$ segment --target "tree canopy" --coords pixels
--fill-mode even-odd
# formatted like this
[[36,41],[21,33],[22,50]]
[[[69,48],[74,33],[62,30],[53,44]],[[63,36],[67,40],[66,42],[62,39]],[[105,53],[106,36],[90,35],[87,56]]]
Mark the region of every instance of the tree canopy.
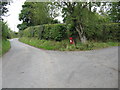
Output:
[[120,1],[118,2],[114,2],[110,3],[111,8],[109,12],[110,19],[112,22],[119,23],[120,21]]
[[[101,38],[105,40],[105,38],[103,38],[103,34],[104,34],[107,32],[112,32],[106,28],[110,26],[106,25],[112,22],[119,22],[119,2],[112,3],[110,2],[72,2],[71,0],[67,0],[67,2],[64,1],[66,0],[60,0],[60,1],[48,3],[44,2],[39,3],[33,2],[26,2],[23,6],[23,11],[22,9],[20,16],[19,14],[19,19],[24,22],[22,24],[18,25],[19,30],[23,30],[28,27],[31,26],[41,25],[45,24],[54,23],[60,23],[57,21],[53,19],[58,16],[60,11],[61,11],[64,23],[66,24],[67,30],[69,34],[69,37],[79,38],[79,39],[82,43],[86,43],[87,40],[94,39],[100,39]],[[99,7],[99,11],[98,9]],[[111,22],[110,21],[111,19]]]
[[[107,21],[107,18],[99,15],[100,14],[96,13],[97,9],[96,11],[96,7],[100,7],[101,5],[102,4],[98,2],[94,3],[96,2],[69,2],[71,1],[67,2],[61,1],[63,2],[55,2],[55,4],[54,5],[62,8],[62,10],[64,21],[67,25],[68,23],[70,27],[69,28],[68,26],[69,30],[73,30],[71,32],[72,35],[74,33],[72,32],[77,32],[81,42],[85,43],[87,39],[87,37],[86,37],[89,31],[90,32],[94,33],[97,32],[93,30],[97,30],[93,28],[96,28],[94,27],[103,24]],[[105,3],[104,5],[106,5]],[[88,28],[89,26],[89,30]],[[70,29],[71,28],[73,29]]]
[[49,23],[51,19],[49,14],[49,10],[48,3],[40,2],[41,3],[37,2],[24,2],[26,3],[22,6],[23,10],[22,8],[20,15],[19,13],[19,20],[24,22],[21,23],[23,24],[18,25],[18,27],[20,30],[24,30],[26,27],[31,26],[40,25]]
[[3,20],[2,16],[6,16],[4,15],[8,12],[8,8],[6,6],[10,4],[10,1],[6,1],[8,0],[0,2],[0,39],[2,36],[2,40],[3,39],[9,38],[9,32],[10,28],[9,30],[7,23],[3,21]]

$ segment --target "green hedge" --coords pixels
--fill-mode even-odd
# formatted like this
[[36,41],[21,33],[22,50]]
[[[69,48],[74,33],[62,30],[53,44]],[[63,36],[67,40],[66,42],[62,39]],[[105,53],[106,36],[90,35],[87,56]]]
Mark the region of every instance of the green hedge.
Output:
[[[0,21],[0,34],[1,32],[0,37],[2,36],[3,39],[7,39],[8,38],[9,40],[10,36],[9,30],[10,32],[10,30],[7,24],[5,23],[7,22]],[[2,34],[2,35],[1,36],[1,34]]]
[[119,36],[120,30],[120,24],[118,23],[109,23],[111,24],[107,24],[101,25],[103,24],[98,25],[94,26],[96,25],[92,26],[93,25],[85,27],[85,33],[88,40],[92,40],[103,41],[120,41],[120,34]]
[[67,35],[66,30],[67,32],[66,27],[66,25],[64,24],[44,24],[46,25],[42,25],[29,27],[23,31],[20,32],[20,36],[23,37],[33,37],[41,39],[51,40],[60,41],[65,39]]
[[107,31],[104,35],[106,36],[107,34],[107,38],[106,39],[117,41],[120,41],[120,23],[113,23],[109,24],[105,27],[108,29],[105,31]]
[[50,25],[45,25],[44,28],[43,34],[43,38],[49,40],[47,39],[52,40],[60,41],[65,39],[67,34],[66,31],[66,26],[63,24],[52,24]]
[[[77,37],[78,37],[78,35],[76,31],[74,29],[76,28],[71,28],[70,25],[62,24],[44,24],[46,25],[42,25],[29,27],[23,31],[20,31],[20,36],[23,37],[34,37],[40,39],[52,40],[59,41],[63,40],[73,35]],[[112,23],[108,24],[104,24],[104,25],[102,24],[98,25],[94,26],[96,25],[86,26],[85,29],[85,33],[88,40],[103,41],[120,41],[120,37],[119,33],[120,29],[120,24],[118,23]]]

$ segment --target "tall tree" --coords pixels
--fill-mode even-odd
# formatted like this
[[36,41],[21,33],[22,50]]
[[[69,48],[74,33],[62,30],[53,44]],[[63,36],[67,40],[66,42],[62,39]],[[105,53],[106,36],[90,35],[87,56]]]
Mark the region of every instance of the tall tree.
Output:
[[12,1],[13,0],[3,0],[1,1],[0,2],[0,20],[2,20],[2,16],[6,16],[5,15],[8,11],[7,7],[6,7],[8,4],[9,6]]
[[[95,34],[98,35],[98,34],[102,29],[101,30],[102,25],[106,23],[107,21],[107,16],[105,12],[108,9],[106,8],[108,3],[104,2],[105,3],[101,2],[89,2],[91,1],[85,2],[72,2],[72,0],[66,0],[66,3],[65,0],[60,0],[60,2],[55,2],[55,5],[62,8],[62,12],[64,20],[64,21],[70,28],[69,28],[73,33],[77,32],[81,42],[84,43],[86,42],[88,38],[86,38],[90,36],[89,33],[94,36]],[[99,13],[98,11],[98,6],[100,9]],[[70,29],[71,27],[73,29]],[[99,29],[96,29],[97,28]],[[95,31],[96,30],[98,31]]]
[[2,32],[2,39],[5,39],[10,38],[10,34],[9,33],[10,29],[6,23],[2,21],[0,21],[1,26],[0,29],[1,27],[0,31]]
[[1,1],[0,4],[0,39],[2,37],[4,39],[8,38],[9,34],[9,29],[7,25],[3,20],[2,16],[6,16],[5,15],[8,11],[7,7],[5,6],[9,5],[11,0],[7,1],[9,0],[3,0],[5,1]]
[[0,20],[1,19],[2,19],[1,15],[2,16],[9,11],[8,10],[5,6],[9,3],[7,2],[0,2]]
[[20,15],[19,13],[19,20],[24,22],[20,25],[18,25],[18,27],[21,31],[21,28],[23,31],[26,27],[31,26],[44,24],[49,23],[50,19],[50,16],[48,10],[49,10],[48,5],[48,3],[42,2],[24,2],[26,3],[22,6],[23,8],[21,11]]
[[100,6],[100,3],[88,2],[73,2],[66,0],[69,2],[61,1],[56,3],[55,1],[55,5],[62,8],[63,18],[64,16],[64,22],[68,24],[71,24],[72,28],[73,26],[74,28],[77,32],[79,36],[81,42],[84,43],[87,41],[85,30],[85,27],[89,24],[90,26],[91,22],[93,24],[97,24],[95,23],[97,16],[96,18],[95,10],[92,10],[92,7],[98,5],[96,6]]

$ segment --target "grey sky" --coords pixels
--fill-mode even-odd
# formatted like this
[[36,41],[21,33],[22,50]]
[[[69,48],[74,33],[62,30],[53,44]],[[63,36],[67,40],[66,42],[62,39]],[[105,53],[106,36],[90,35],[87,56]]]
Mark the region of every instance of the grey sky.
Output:
[[4,17],[4,21],[6,21],[10,29],[11,27],[11,30],[16,31],[18,31],[17,25],[22,22],[19,21],[19,14],[22,8],[23,3],[24,5],[25,0],[13,0],[13,4],[12,2],[8,7],[7,5],[9,12],[6,14],[10,16]]

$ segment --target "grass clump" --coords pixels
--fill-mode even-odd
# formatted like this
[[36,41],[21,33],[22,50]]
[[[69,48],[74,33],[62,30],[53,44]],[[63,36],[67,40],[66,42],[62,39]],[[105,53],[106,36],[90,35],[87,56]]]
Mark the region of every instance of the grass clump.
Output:
[[92,50],[96,49],[109,47],[113,46],[117,46],[120,44],[117,42],[92,42],[94,41],[90,42],[90,41],[85,44],[79,43],[78,43],[75,45],[71,45],[69,42],[69,40],[64,40],[60,42],[48,40],[40,40],[36,38],[31,38],[23,37],[18,40],[24,43],[28,44],[35,47],[44,49],[49,50],[53,50],[68,51],[72,51],[87,50]]
[[0,56],[1,56],[7,52],[10,48],[11,46],[9,41],[4,39],[2,40],[0,40]]

